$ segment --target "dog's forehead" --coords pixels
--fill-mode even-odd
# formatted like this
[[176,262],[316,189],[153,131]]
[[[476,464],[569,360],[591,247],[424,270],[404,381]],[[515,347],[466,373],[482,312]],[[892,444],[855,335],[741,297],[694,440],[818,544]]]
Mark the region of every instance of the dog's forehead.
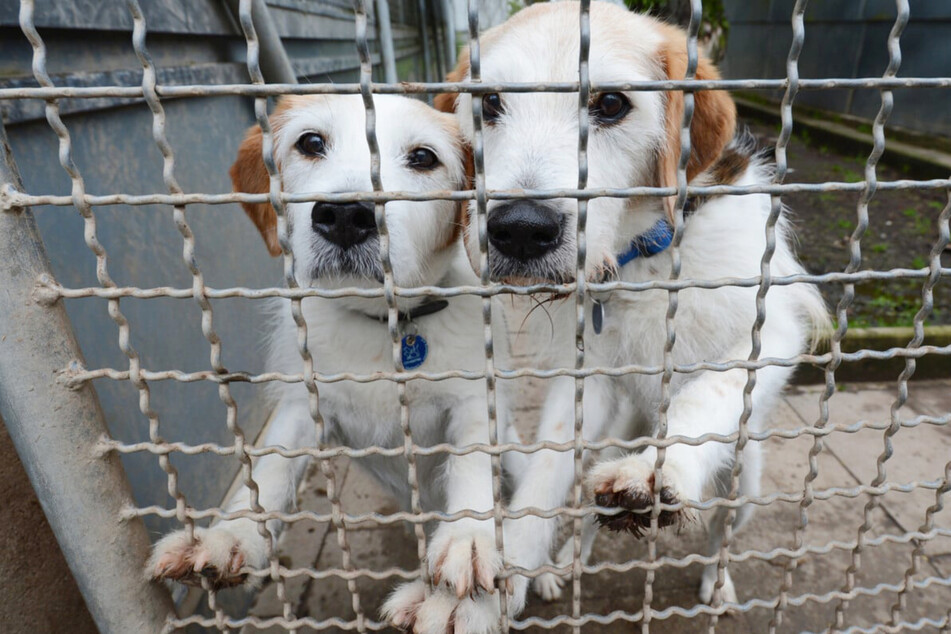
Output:
[[[366,110],[362,95],[313,95],[304,97],[296,96],[282,101],[275,113],[276,120],[292,134],[313,130],[328,134],[334,142],[357,146],[366,144]],[[457,135],[455,122],[452,117],[436,112],[420,101],[389,95],[375,95],[372,103],[376,116],[374,129],[381,151],[404,149],[407,144],[452,145]]]
[[[482,80],[496,82],[559,82],[578,81],[580,33],[578,4],[573,2],[535,4],[518,14],[508,22],[486,33],[482,50]],[[589,52],[589,65],[592,82],[637,80],[656,78],[660,66],[658,54],[663,39],[655,19],[626,11],[606,3],[594,2],[590,8],[591,42]]]

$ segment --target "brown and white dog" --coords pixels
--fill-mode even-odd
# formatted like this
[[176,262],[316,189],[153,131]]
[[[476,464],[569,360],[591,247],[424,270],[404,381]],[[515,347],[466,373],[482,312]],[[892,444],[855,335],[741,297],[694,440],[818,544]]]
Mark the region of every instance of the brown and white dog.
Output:
[[[319,385],[319,408],[323,437],[318,439],[308,390],[302,382],[271,384],[277,407],[261,444],[290,451],[330,443],[357,449],[384,447],[395,451],[371,453],[357,460],[409,511],[412,496],[397,384],[391,380],[337,380]],[[274,155],[285,193],[372,192],[364,106],[359,96],[283,97],[270,120],[274,131]],[[284,300],[275,300],[268,340],[268,370],[294,375],[305,369],[301,348],[305,347],[320,374],[348,373],[367,376],[394,370],[394,348],[387,322],[388,306],[383,297],[305,297],[301,309],[308,328],[306,343],[299,341],[299,330]],[[286,205],[296,281],[302,287],[380,289],[384,279],[373,203],[292,202]],[[460,188],[465,180],[462,145],[454,118],[415,100],[392,96],[375,96],[382,185],[385,191],[444,192]],[[418,201],[394,200],[384,205],[393,278],[398,287],[477,285],[459,239],[459,204],[445,200]],[[249,571],[267,566],[268,542],[254,520],[242,518],[217,522],[208,528],[174,531],[156,544],[146,573],[153,578],[224,587],[244,583]],[[454,371],[480,372],[485,369],[482,299],[469,294],[444,301],[398,297],[399,327],[404,332],[401,348],[403,369],[435,373]],[[459,446],[490,442],[485,384],[459,378],[438,381],[414,380],[405,384],[414,445],[425,447],[446,443]],[[420,504],[424,512],[490,511],[493,507],[492,465],[488,453],[416,456]],[[490,585],[499,565],[492,520],[462,519],[435,527],[427,548],[433,576],[458,584]],[[253,470],[260,505],[268,512],[288,512],[293,508],[309,457],[286,457],[272,453],[256,458]],[[257,125],[249,131],[230,174],[236,191],[260,194],[269,191],[269,179],[262,157],[262,132]],[[281,254],[275,209],[268,203],[243,205],[273,255]],[[501,384],[495,400],[502,441],[518,440],[508,423],[507,388]],[[225,505],[227,513],[250,509],[251,492],[244,486]],[[516,474],[519,456],[506,456],[504,467]],[[272,519],[266,523],[274,540],[283,526]],[[498,336],[496,352],[505,358],[505,337]]]
[[[682,30],[604,2],[591,3],[590,78],[594,87],[589,104],[588,189],[677,185],[685,97],[680,91],[598,91],[599,83],[684,79],[687,66],[686,36]],[[688,505],[727,491],[736,448],[732,442],[694,440],[708,434],[727,436],[737,433],[744,408],[745,370],[714,371],[695,368],[672,372],[666,416],[666,438],[683,440],[667,447],[658,482],[655,478],[656,446],[614,457],[588,468],[587,481],[599,506],[618,507],[621,513],[601,516],[602,525],[639,534],[650,526],[650,508],[660,496],[659,526],[678,523],[693,512]],[[585,363],[587,367],[648,366],[659,371],[613,377],[597,373],[584,380],[583,437],[591,443],[615,437],[626,441],[658,435],[669,300],[666,290],[590,292],[586,302]],[[485,184],[489,190],[572,189],[578,185],[578,93],[508,93],[483,95]],[[590,281],[619,280],[636,284],[671,279],[674,197],[603,198],[591,199],[587,208],[585,277]],[[575,278],[577,203],[574,199],[489,201],[487,221],[490,270],[494,280],[568,282]],[[484,83],[578,81],[579,7],[578,2],[536,3],[481,37],[481,78]],[[767,241],[768,194],[688,199],[679,254],[681,279],[757,278]],[[685,288],[674,297],[676,341],[671,353],[674,367],[750,358],[758,288],[728,286],[711,289]],[[689,184],[759,185],[770,182],[771,170],[746,138],[735,138],[735,107],[727,92],[698,90],[695,95],[686,178]],[[491,631],[496,628],[499,600],[482,586],[443,588],[415,605],[411,585],[393,595],[389,609],[420,632]],[[766,296],[759,357],[787,359],[801,354],[828,317],[822,300],[812,285],[774,285]],[[511,500],[512,511],[563,505],[574,481],[573,453],[544,450],[530,454],[527,469]],[[530,515],[504,523],[504,554],[509,564],[530,570],[548,563],[558,521]],[[574,300],[548,305],[550,319],[537,311],[528,317],[525,328],[541,335],[538,350],[550,353],[552,367],[574,367],[576,315]],[[537,441],[571,442],[575,423],[573,378],[553,378],[542,412]],[[749,429],[764,428],[793,368],[770,366],[757,371]],[[804,273],[792,250],[789,221],[782,215],[775,227],[775,249],[768,266],[773,277]],[[755,497],[760,489],[761,447],[752,441],[745,446],[738,494]],[[437,106],[455,112],[464,137],[473,140],[472,95],[442,95]],[[525,605],[528,577],[514,576],[508,606],[516,613]],[[719,551],[726,508],[720,506],[710,523],[710,554]],[[712,563],[703,571],[699,598],[711,602],[718,570]],[[556,577],[542,574],[534,584],[544,597],[561,593]],[[474,264],[480,255],[476,230],[466,232],[466,247]],[[717,79],[717,71],[707,59],[699,60],[698,79]],[[467,50],[449,80],[469,80]],[[738,599],[728,573],[719,596],[728,603]],[[561,567],[571,563],[571,543],[555,559]],[[749,519],[751,505],[739,507],[735,527]],[[589,554],[592,530],[587,530],[581,553]],[[476,210],[472,202],[465,222],[473,228]]]

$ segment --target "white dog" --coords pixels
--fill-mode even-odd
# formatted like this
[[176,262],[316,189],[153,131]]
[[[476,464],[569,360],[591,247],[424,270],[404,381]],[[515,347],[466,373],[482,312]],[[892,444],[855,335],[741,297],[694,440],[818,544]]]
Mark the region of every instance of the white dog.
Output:
[[[484,120],[485,180],[488,190],[573,189],[578,185],[578,93],[505,93],[480,96]],[[684,104],[682,92],[595,91],[589,101],[588,189],[676,185]],[[659,483],[654,476],[657,449],[653,446],[591,467],[586,478],[600,506],[619,507],[620,511],[600,518],[603,525],[639,534],[648,527],[655,494],[666,506],[657,517],[660,527],[676,523],[692,512],[684,503],[701,501],[707,488],[723,495],[736,450],[733,443],[713,441],[668,446]],[[589,281],[651,282],[670,279],[674,197],[604,198],[588,203],[586,276]],[[513,282],[570,282],[575,278],[577,202],[571,199],[488,202],[489,264],[495,279]],[[535,4],[481,36],[481,78],[484,83],[578,81],[579,5],[575,2]],[[688,199],[680,250],[680,279],[754,278],[759,276],[771,203],[768,194]],[[590,73],[592,84],[684,78],[687,65],[685,34],[679,29],[606,3],[591,3]],[[655,290],[589,293],[586,304],[585,363],[587,367],[664,366],[668,292]],[[688,288],[678,292],[672,360],[675,366],[750,358],[756,287]],[[751,142],[735,139],[735,106],[726,92],[696,91],[686,177],[690,184],[758,185],[770,181],[770,168],[755,156]],[[593,375],[584,381],[583,436],[588,441],[647,438],[657,434],[662,393],[660,374]],[[729,435],[738,431],[747,371],[737,370],[675,372],[671,381],[666,436],[692,440],[706,434]],[[825,306],[812,285],[773,286],[767,294],[760,357],[791,358],[805,351],[816,329],[827,321]],[[400,605],[405,613],[416,611],[418,632],[443,632],[449,622],[459,631],[492,631],[497,621],[498,599],[481,593],[457,601],[473,588],[437,592],[417,606]],[[533,453],[511,502],[512,511],[556,508],[564,503],[574,480],[573,453],[546,450]],[[504,524],[504,554],[509,564],[534,570],[548,561],[558,521],[530,515]],[[554,326],[536,310],[525,327],[540,333],[556,367],[574,367],[576,314],[574,298],[548,305]],[[553,379],[542,413],[538,441],[571,442],[574,428],[573,378]],[[793,368],[772,366],[757,371],[749,428],[763,428]],[[773,277],[803,273],[791,248],[789,221],[780,218],[770,270]],[[762,457],[759,442],[746,444],[739,494],[757,496]],[[442,95],[437,106],[456,112],[464,137],[473,139],[472,95]],[[515,575],[509,600],[512,615],[524,606],[528,579]],[[703,570],[700,599],[711,602],[716,578],[715,563]],[[719,550],[725,508],[719,507],[711,524],[710,553]],[[468,52],[464,50],[450,81],[469,80]],[[535,585],[546,597],[560,592],[551,575],[542,575]],[[467,250],[474,263],[479,256],[477,231],[467,229]],[[701,79],[719,78],[711,63],[701,58],[696,76]],[[729,575],[720,593],[726,602],[737,601]],[[563,567],[571,562],[571,542],[555,561]],[[735,525],[743,525],[752,507],[740,507]],[[464,221],[474,227],[474,202]],[[583,555],[590,551],[590,536],[583,541]]]
[[[313,96],[282,98],[271,120],[275,139],[274,154],[286,193],[372,192],[364,109],[360,96]],[[339,204],[303,202],[286,205],[296,278],[301,287],[380,289],[384,279],[373,203],[360,202]],[[408,98],[378,95],[375,99],[382,182],[387,191],[427,192],[458,189],[465,180],[462,146],[454,118]],[[449,286],[478,283],[463,255],[459,237],[461,205],[450,201],[410,202],[393,200],[385,205],[393,275],[398,287]],[[308,298],[302,302],[308,329],[307,347],[320,374],[393,372],[394,350],[387,324],[387,304],[383,298]],[[460,295],[446,300],[399,298],[402,364],[407,371],[442,372],[450,370],[483,371],[485,367],[481,298]],[[196,584],[206,577],[215,588],[243,583],[249,569],[266,567],[267,542],[252,519],[235,519],[196,529],[194,542],[183,529],[158,541],[146,570],[152,577]],[[388,380],[365,382],[341,381],[319,384],[319,411],[325,425],[323,441],[358,449],[376,446],[402,449],[404,441],[396,383]],[[444,381],[414,380],[406,383],[413,443],[425,447],[447,442],[460,447],[489,441],[485,383],[452,378]],[[492,511],[493,493],[490,456],[482,451],[462,455],[417,457],[421,505],[424,511]],[[492,520],[467,519],[438,525],[428,544],[433,577],[491,589],[498,565]],[[301,383],[275,383],[273,389],[279,403],[262,445],[292,449],[317,445],[307,388]],[[308,459],[267,455],[256,460],[252,473],[266,511],[291,511]],[[297,375],[304,368],[296,326],[285,300],[277,300],[270,335],[269,370]],[[231,172],[236,192],[268,192],[268,178],[262,158],[261,128],[250,129]],[[408,510],[411,496],[407,462],[403,456],[371,455],[359,460]],[[247,204],[245,209],[260,231],[272,256],[280,253],[276,214],[271,204]],[[512,441],[505,386],[500,384],[497,406],[503,441]],[[227,503],[225,511],[248,510],[250,490],[243,488]],[[275,539],[282,526],[275,519],[267,524]],[[505,337],[497,337],[497,352],[505,358]]]

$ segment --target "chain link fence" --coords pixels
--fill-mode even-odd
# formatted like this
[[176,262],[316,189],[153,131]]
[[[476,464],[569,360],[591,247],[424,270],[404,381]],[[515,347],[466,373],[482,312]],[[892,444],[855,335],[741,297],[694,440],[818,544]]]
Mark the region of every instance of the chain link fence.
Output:
[[[425,523],[471,517],[494,520],[497,545],[504,553],[502,520],[530,514],[565,519],[575,544],[571,568],[504,569],[497,586],[505,606],[507,578],[517,574],[535,577],[552,571],[570,580],[570,611],[552,617],[500,618],[502,631],[531,629],[593,631],[613,625],[650,631],[672,618],[688,619],[690,629],[722,629],[725,615],[770,610],[769,631],[781,630],[785,611],[812,603],[836,606],[825,631],[951,631],[951,610],[908,619],[904,611],[909,598],[924,588],[944,588],[951,606],[951,577],[930,573],[919,565],[928,542],[951,537],[951,527],[935,523],[951,484],[951,461],[928,466],[933,479],[904,482],[888,476],[894,436],[926,425],[947,429],[951,415],[905,417],[902,411],[918,359],[926,355],[951,355],[951,347],[925,344],[925,327],[939,280],[951,274],[940,259],[949,243],[950,203],[937,216],[938,237],[922,269],[869,270],[863,267],[862,250],[872,196],[883,190],[949,190],[951,179],[880,181],[875,168],[886,147],[885,131],[897,89],[951,88],[951,77],[900,77],[901,35],[910,15],[909,0],[895,0],[895,20],[886,44],[890,60],[882,77],[802,79],[796,65],[805,40],[805,0],[797,0],[791,14],[792,42],[783,79],[696,81],[700,1],[693,0],[688,43],[688,72],[684,79],[593,85],[589,76],[590,0],[581,0],[579,16],[581,51],[577,82],[484,84],[480,80],[479,4],[469,0],[470,82],[374,83],[365,0],[354,1],[360,74],[358,83],[315,84],[269,83],[262,71],[261,3],[241,0],[238,11],[251,83],[162,85],[148,47],[148,24],[137,0],[125,3],[134,23],[131,45],[144,73],[140,87],[58,87],[47,70],[47,47],[33,20],[34,0],[20,0],[19,23],[32,48],[35,87],[0,88],[0,100],[44,102],[46,120],[58,139],[59,161],[72,186],[69,196],[24,191],[11,168],[3,172],[2,216],[22,218],[32,207],[51,206],[80,213],[85,243],[96,260],[97,286],[66,288],[47,273],[13,281],[43,312],[84,297],[103,302],[116,327],[125,366],[88,368],[76,363],[60,365],[58,380],[48,389],[89,395],[87,386],[107,380],[132,384],[149,434],[143,442],[124,442],[95,432],[75,442],[113,465],[117,455],[150,453],[162,468],[171,505],[135,505],[128,496],[98,519],[117,533],[139,534],[117,558],[101,558],[93,551],[114,540],[87,545],[83,555],[64,548],[88,598],[103,597],[94,611],[101,628],[122,630],[120,613],[134,600],[153,606],[138,630],[188,628],[380,631],[388,628],[361,600],[358,580],[427,580]],[[677,196],[672,258],[677,262],[688,196],[769,194],[772,201],[760,274],[752,278],[684,279],[675,264],[670,280],[639,283],[585,281],[585,249],[577,249],[577,283],[520,286],[490,282],[487,254],[486,209],[489,200],[576,198],[579,242],[583,246],[588,201],[600,197]],[[380,176],[373,98],[381,94],[428,95],[456,93],[557,92],[579,95],[578,186],[571,190],[492,191],[485,187],[481,100],[473,100],[475,185],[467,191],[421,193],[384,191]],[[587,188],[588,100],[593,91],[684,91],[683,140],[689,145],[694,92],[711,89],[784,92],[773,182],[759,186],[689,186],[683,159],[676,187]],[[725,540],[717,555],[658,555],[660,499],[653,507],[645,558],[587,565],[579,558],[583,517],[613,511],[585,503],[582,462],[585,451],[651,445],[660,449],[654,474],[659,478],[665,449],[674,443],[728,443],[736,448],[728,495],[682,504],[700,511],[725,507]],[[205,587],[210,613],[173,616],[161,588],[141,583],[143,536],[140,519],[158,516],[189,528],[208,520],[247,518],[258,522],[262,536],[270,537],[267,520],[333,525],[344,565],[323,569],[286,567],[271,548],[269,566],[248,575],[274,583],[284,614],[273,619],[230,615],[210,586]],[[300,373],[248,372],[224,366],[213,301],[282,298],[291,312],[302,342],[310,329],[300,308],[305,297],[384,297],[394,358],[392,372],[321,374],[305,344],[300,346]],[[234,384],[302,383],[308,391],[315,427],[322,430],[319,402],[321,385],[341,381],[396,383],[404,438],[400,446],[363,449],[327,445],[291,451],[278,446],[255,446],[244,430],[233,391]],[[268,98],[291,94],[359,94],[365,105],[373,191],[332,194],[289,194],[281,191],[268,115]],[[263,158],[270,177],[269,194],[186,192],[178,181],[165,104],[176,97],[203,98],[232,94],[253,100],[256,118],[264,133]],[[463,287],[399,287],[390,266],[384,205],[390,200],[476,201],[482,283]],[[165,191],[90,193],[73,157],[74,149],[62,102],[106,98],[144,99],[153,116],[152,137],[162,157]],[[381,240],[383,283],[380,289],[325,289],[298,286],[287,234],[287,203],[373,201]],[[875,90],[882,99],[872,130],[874,142],[861,182],[790,183],[786,150],[793,131],[793,104],[800,91],[840,88]],[[285,285],[271,288],[213,288],[205,282],[188,213],[190,205],[228,205],[270,202],[277,212]],[[482,371],[405,371],[401,366],[397,297],[451,298],[462,295],[482,297],[486,361]],[[858,197],[855,228],[848,241],[849,265],[842,271],[784,276],[770,274],[783,195],[792,192],[851,192]],[[99,234],[97,207],[166,206],[181,237],[182,263],[192,277],[189,287],[133,287],[117,282]],[[642,292],[658,288],[669,295],[662,366],[589,367],[585,363],[585,302],[592,292]],[[496,297],[554,294],[570,295],[577,306],[575,365],[552,369],[502,367],[495,360],[491,304]],[[689,288],[715,289],[731,286],[757,289],[750,358],[675,364],[677,293]],[[844,289],[828,351],[787,358],[760,358],[760,341],[769,290],[780,285],[838,283]],[[472,446],[419,446],[411,433],[408,383],[452,379],[485,382],[490,443]],[[663,385],[659,432],[654,439],[585,441],[581,432],[586,377],[654,374]],[[125,301],[159,298],[191,299],[197,304],[210,364],[204,371],[149,367],[131,344],[133,326],[122,312]],[[497,382],[526,378],[570,377],[575,382],[574,441],[506,443],[499,436],[495,406]],[[737,434],[667,438],[666,417],[674,374],[745,370],[744,407]],[[855,285],[896,279],[920,282],[922,306],[914,318],[914,337],[903,347],[842,352]],[[781,567],[784,582],[774,596],[727,604],[656,607],[659,571],[713,563],[719,567],[718,592],[728,565],[754,560]],[[492,456],[494,508],[491,512],[435,513],[420,508],[415,463],[419,456],[484,452]],[[342,505],[332,459],[368,455],[404,456],[409,464],[415,505],[407,512],[353,514]],[[792,429],[748,429],[758,369],[801,364],[822,366],[825,378],[815,422]],[[574,483],[570,503],[553,509],[510,512],[502,497],[501,455],[506,452],[534,453],[544,449],[574,455]],[[215,385],[233,441],[226,443],[191,443],[164,437],[151,386],[166,381]],[[836,372],[844,362],[896,358],[904,360],[888,422],[830,423],[829,403],[837,392]],[[328,513],[267,511],[258,501],[251,462],[265,455],[314,458],[327,481]],[[250,507],[236,512],[190,505],[171,456],[212,454],[240,463],[240,481],[252,491]],[[752,498],[737,494],[744,449],[750,441],[808,439],[808,474],[779,491]],[[829,436],[865,430],[882,433],[874,479],[855,487],[817,487],[819,457]],[[420,561],[417,569],[366,570],[354,564],[348,535],[353,526],[405,524],[413,525]],[[777,534],[774,548],[743,550],[731,537],[737,508],[746,503],[762,506],[793,504],[799,509],[793,537]],[[304,577],[318,584],[332,577],[346,581],[355,620],[298,615],[284,588],[289,579]],[[582,583],[596,583],[598,574],[644,572],[641,609],[594,613],[582,609]],[[871,520],[886,493],[919,490],[934,492],[934,502],[921,515],[919,529],[898,534],[873,535]],[[861,516],[839,518],[856,527],[854,539],[815,545],[803,539],[815,503],[837,497],[866,499]],[[793,576],[800,561],[836,551],[850,554],[837,591],[794,593]],[[878,546],[907,543],[913,551],[893,582],[864,587],[856,579]],[[54,477],[64,481],[58,496],[70,498],[77,473],[44,471],[69,447],[59,441],[26,453],[37,465],[33,480]],[[891,597],[890,620],[865,626],[849,622],[849,602],[865,596]],[[74,509],[44,499],[60,540],[81,542]],[[29,433],[29,420],[4,413],[15,437]],[[131,569],[126,578],[104,575],[102,567]],[[21,395],[3,393],[6,409]]]

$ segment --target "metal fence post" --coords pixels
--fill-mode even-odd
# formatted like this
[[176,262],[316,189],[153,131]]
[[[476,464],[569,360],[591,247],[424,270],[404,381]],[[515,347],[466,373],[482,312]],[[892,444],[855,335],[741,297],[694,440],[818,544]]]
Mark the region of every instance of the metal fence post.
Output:
[[[166,588],[147,582],[142,567],[151,545],[141,519],[121,520],[121,510],[133,504],[129,483],[116,452],[102,453],[100,440],[108,433],[99,401],[91,385],[72,390],[59,379],[64,370],[83,360],[62,302],[51,302],[35,289],[42,276],[51,277],[47,257],[30,209],[0,206],[0,409],[0,413],[91,614],[102,632],[133,633],[159,632],[174,608]],[[0,202],[22,188],[3,127],[0,121]]]

